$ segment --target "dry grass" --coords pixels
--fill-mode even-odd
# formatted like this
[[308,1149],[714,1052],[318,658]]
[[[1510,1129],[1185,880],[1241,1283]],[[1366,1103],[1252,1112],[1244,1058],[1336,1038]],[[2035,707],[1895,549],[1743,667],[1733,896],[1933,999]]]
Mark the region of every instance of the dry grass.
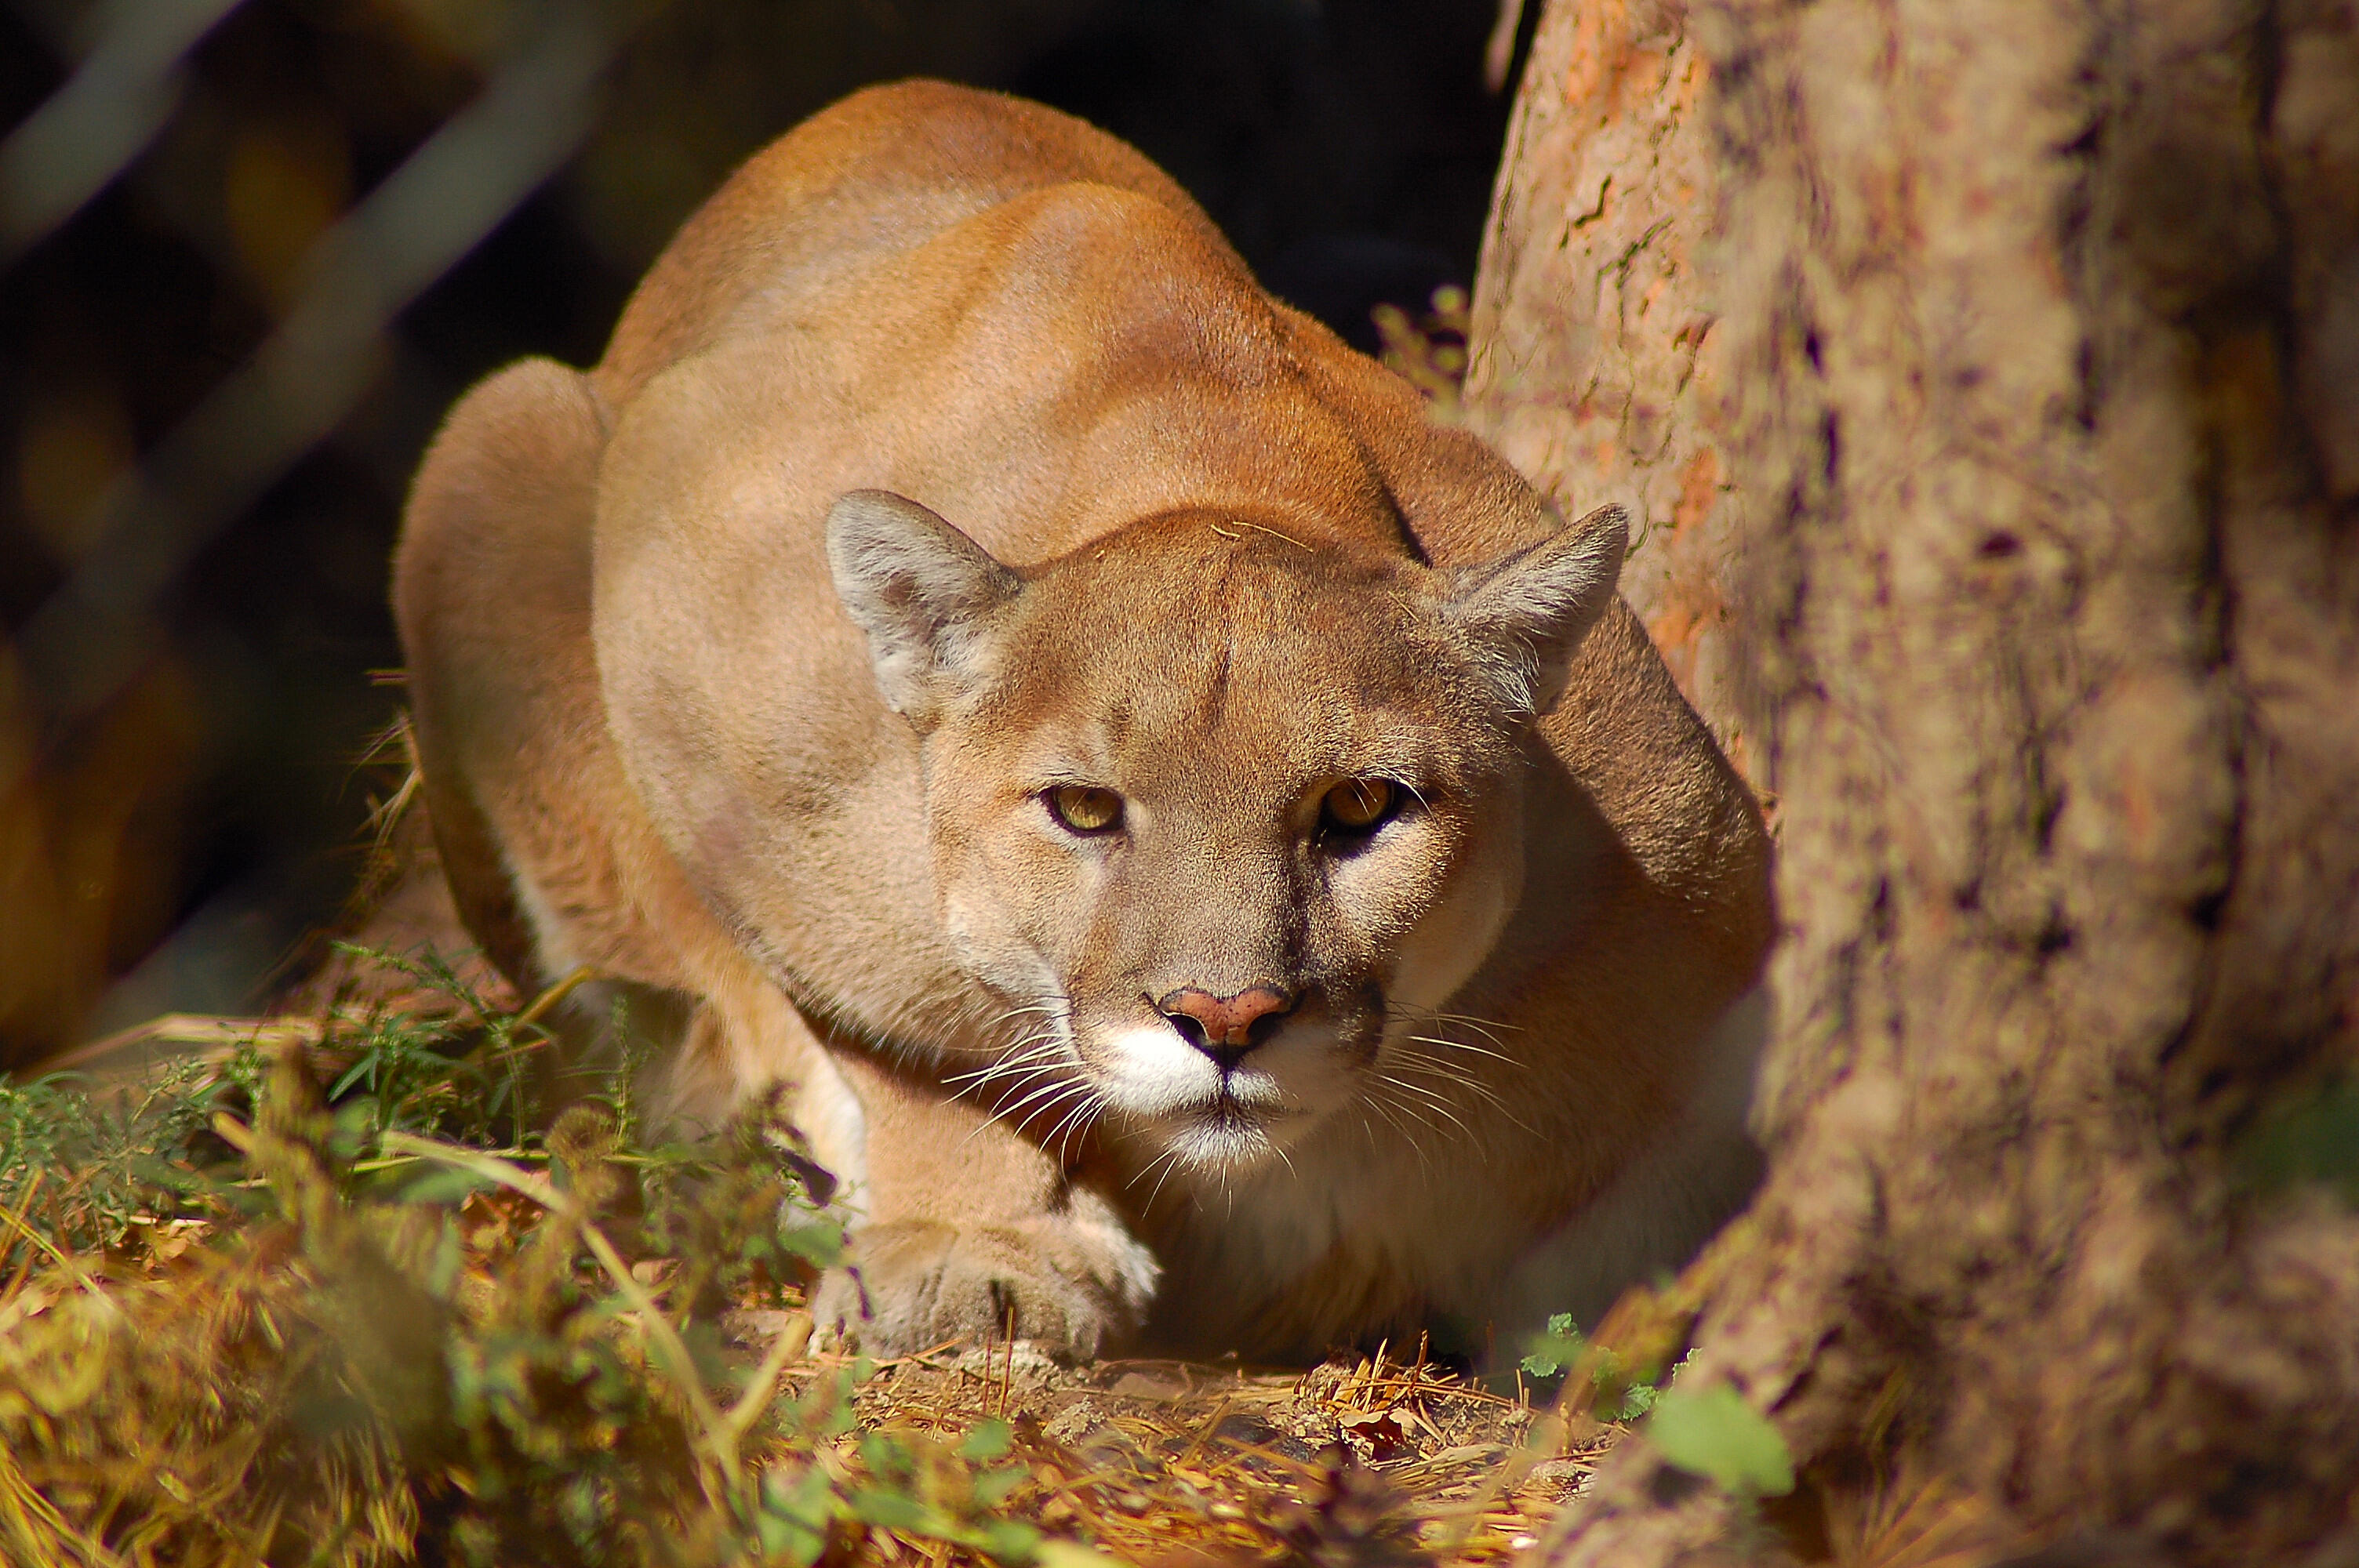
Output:
[[259,1021],[174,1018],[84,1057],[85,1079],[1,1085],[0,1254],[0,1560],[27,1567],[204,1564],[917,1563],[1219,1562],[1319,1564],[1496,1562],[1538,1536],[1615,1433],[1588,1423],[1581,1444],[1524,1400],[1392,1353],[1288,1375],[1164,1361],[1060,1368],[1025,1345],[953,1346],[880,1366],[813,1348],[800,1291],[837,1238],[811,1205],[825,1182],[761,1116],[695,1147],[643,1146],[624,1081],[606,1085],[538,1132],[536,1009],[506,1011],[444,967],[408,962],[306,1014]]
[[1531,1542],[1612,1441],[1609,1428],[1568,1457],[1552,1439],[1562,1428],[1522,1401],[1487,1392],[1433,1367],[1378,1358],[1331,1363],[1306,1373],[1271,1374],[1170,1361],[1113,1361],[1076,1369],[1059,1368],[1020,1343],[910,1357],[878,1373],[854,1398],[864,1423],[947,1437],[992,1420],[1010,1422],[1013,1451],[1029,1474],[1006,1501],[1013,1512],[1049,1533],[1079,1535],[1128,1563],[1194,1555],[1226,1563],[1495,1563]]

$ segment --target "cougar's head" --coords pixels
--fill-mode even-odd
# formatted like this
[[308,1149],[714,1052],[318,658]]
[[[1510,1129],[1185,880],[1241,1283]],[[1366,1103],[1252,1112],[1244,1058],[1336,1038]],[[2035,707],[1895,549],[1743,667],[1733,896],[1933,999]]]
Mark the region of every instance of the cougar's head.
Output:
[[1613,591],[1625,537],[1621,514],[1609,511],[1487,566],[1451,572],[1243,514],[1193,512],[1155,516],[1038,568],[1012,570],[934,514],[895,494],[860,491],[832,509],[827,544],[838,594],[868,637],[880,692],[920,733],[927,825],[940,918],[964,964],[1032,1024],[1008,1063],[1067,1086],[1067,1100],[1120,1119],[1184,1163],[1214,1166],[1256,1162],[1358,1098],[1404,1017],[1440,1005],[1491,950],[1521,890],[1523,729],[1560,691],[1574,645]]

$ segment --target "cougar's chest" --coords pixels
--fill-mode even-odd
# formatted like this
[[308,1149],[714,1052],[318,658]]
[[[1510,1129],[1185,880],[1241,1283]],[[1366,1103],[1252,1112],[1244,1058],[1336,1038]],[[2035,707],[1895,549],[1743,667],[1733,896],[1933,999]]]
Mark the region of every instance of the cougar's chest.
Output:
[[1165,1268],[1149,1337],[1180,1351],[1216,1346],[1269,1358],[1315,1358],[1339,1346],[1410,1336],[1465,1298],[1469,1281],[1495,1278],[1512,1264],[1527,1236],[1506,1205],[1484,1200],[1479,1154],[1463,1145],[1427,1145],[1347,1116],[1334,1128],[1245,1176],[1172,1177],[1147,1198],[1159,1173],[1147,1173],[1126,1189],[1141,1229]]

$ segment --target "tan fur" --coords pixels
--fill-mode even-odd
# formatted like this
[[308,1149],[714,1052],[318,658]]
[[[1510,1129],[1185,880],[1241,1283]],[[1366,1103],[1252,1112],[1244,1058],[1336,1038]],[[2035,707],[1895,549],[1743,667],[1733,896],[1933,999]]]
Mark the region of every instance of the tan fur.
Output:
[[[1624,1281],[1679,1260],[1752,1179],[1740,1122],[1752,1064],[1743,1010],[1768,935],[1764,835],[1750,802],[1611,589],[1622,536],[1612,514],[1568,529],[1480,442],[1433,423],[1408,386],[1266,295],[1179,188],[1125,146],[1037,105],[922,81],[864,92],[799,128],[740,170],[652,269],[592,372],[527,361],[484,382],[455,409],[417,480],[396,574],[432,815],[461,909],[497,961],[528,985],[582,964],[687,1011],[667,1073],[678,1114],[710,1118],[740,1095],[783,1079],[819,1154],[849,1178],[859,1271],[831,1278],[821,1305],[875,1348],[899,1348],[1001,1325],[1083,1354],[1127,1342],[1286,1356],[1437,1322],[1510,1336],[1549,1310],[1593,1315]],[[1190,1046],[1158,999],[1288,998],[1241,1060]],[[1324,790],[1371,777],[1415,790],[1364,842],[1321,826]],[[1108,837],[1060,828],[1045,802],[1059,783],[1118,791],[1126,815]]]

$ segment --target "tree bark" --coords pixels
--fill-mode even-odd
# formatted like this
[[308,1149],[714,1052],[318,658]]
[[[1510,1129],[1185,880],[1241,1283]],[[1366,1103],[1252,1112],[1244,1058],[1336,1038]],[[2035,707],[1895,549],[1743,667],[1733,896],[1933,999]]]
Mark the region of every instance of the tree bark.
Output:
[[[1559,0],[1538,30],[1477,300],[1471,412],[1569,502],[1597,481],[1573,460],[1601,416],[1583,390],[1676,350],[1659,305],[1637,313],[1566,214],[1609,173],[1620,227],[1712,264],[1664,276],[1662,294],[1713,321],[1663,452],[1712,452],[1733,485],[1661,550],[1662,578],[1711,588],[1690,691],[1779,797],[1782,942],[1770,971],[1777,1017],[1756,1100],[1771,1172],[1749,1215],[1691,1272],[1697,1353],[1681,1386],[1732,1385],[1774,1420],[1803,1473],[1797,1498],[1764,1511],[1669,1471],[1643,1441],[1626,1444],[1549,1545],[1554,1562],[1624,1565],[1750,1558],[2208,1563],[2359,1562],[2359,1223],[2321,1185],[2260,1182],[2255,1157],[2275,1119],[2359,1059],[2359,7],[2350,0],[1700,1],[1688,10]],[[1634,557],[1633,600],[1647,604],[1659,532]],[[1654,72],[1656,104],[1636,104],[1620,85]],[[1660,598],[1648,622],[1671,645],[1680,623]]]
[[1739,508],[1710,410],[1722,398],[1723,378],[1704,268],[1715,181],[1701,60],[1680,27],[1679,8],[1651,0],[1596,0],[1549,5],[1534,34],[1478,273],[1464,406],[1481,433],[1573,517],[1609,501],[1624,504],[1634,524],[1621,586],[1687,696],[1742,772],[1754,777],[1729,661],[1725,578],[1734,559]]

